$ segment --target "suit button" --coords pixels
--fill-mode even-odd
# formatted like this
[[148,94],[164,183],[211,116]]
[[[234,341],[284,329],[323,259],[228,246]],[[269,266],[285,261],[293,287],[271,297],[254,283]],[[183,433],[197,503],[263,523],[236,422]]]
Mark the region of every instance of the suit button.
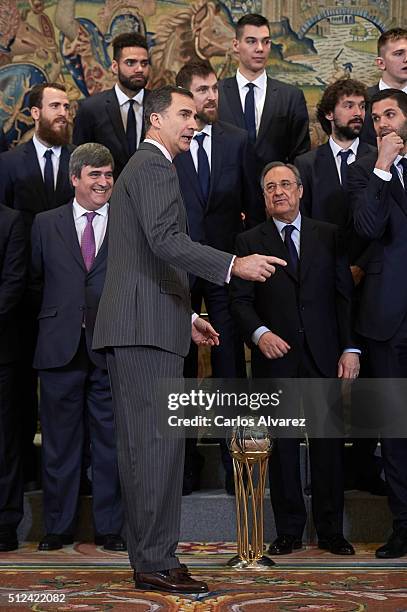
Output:
[[79,308],[79,310],[83,311],[87,308],[83,305],[81,305]]
[[304,306],[300,306],[300,310],[303,311],[305,310],[305,307]]
[[302,328],[300,328],[296,331],[298,331],[298,333],[304,333],[304,329]]

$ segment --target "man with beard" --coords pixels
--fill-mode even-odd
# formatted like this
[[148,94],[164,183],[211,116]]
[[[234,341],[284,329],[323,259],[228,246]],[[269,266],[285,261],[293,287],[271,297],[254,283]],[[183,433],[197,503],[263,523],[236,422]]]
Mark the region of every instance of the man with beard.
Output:
[[[65,87],[59,83],[43,83],[32,88],[29,98],[29,105],[34,123],[34,134],[32,139],[0,155],[0,203],[21,211],[24,223],[26,240],[29,244],[32,223],[37,213],[65,204],[72,198],[73,193],[68,174],[69,157],[73,147],[68,144],[70,139],[69,118],[70,106]],[[16,409],[21,416],[22,430],[22,445],[24,476],[27,488],[35,488],[36,474],[36,456],[33,440],[37,426],[37,376],[31,365],[35,346],[37,325],[29,300],[25,297],[21,305],[19,330],[23,341],[22,352],[23,357],[18,367],[18,386],[16,392]]]
[[[197,111],[196,119],[198,130],[194,134],[189,151],[179,154],[174,161],[177,170],[184,202],[187,210],[189,233],[192,240],[226,251],[233,252],[236,235],[246,227],[252,227],[265,219],[264,206],[260,187],[256,180],[254,152],[248,141],[248,136],[246,131],[218,120],[218,84],[216,74],[208,62],[187,63],[176,76],[176,84],[192,92]],[[219,345],[211,348],[212,376],[219,378],[237,378],[246,376],[245,360],[243,343],[229,312],[228,289],[224,286],[220,287],[201,278],[193,281],[191,293],[192,309],[199,314],[204,299],[209,318],[222,339]],[[199,470],[202,460],[196,452],[196,440],[187,440],[183,493],[188,494],[199,485]],[[234,493],[233,467],[226,443],[222,439],[221,444],[222,461],[226,471],[225,487],[228,493]],[[197,346],[192,342],[190,350],[185,362],[184,373],[186,377],[196,377],[198,361]]]
[[[370,257],[362,289],[356,331],[364,338],[371,376],[382,379],[407,378],[407,285],[404,281],[407,251],[407,94],[397,89],[387,89],[376,94],[372,99],[372,117],[378,141],[378,151],[366,156],[351,166],[349,174],[349,196],[352,207],[356,231],[363,237],[372,241]],[[389,505],[393,515],[393,532],[387,543],[376,551],[377,558],[393,558],[400,557],[407,553],[407,439],[382,437],[381,442],[384,468],[388,487]],[[387,396],[385,406],[381,406],[388,416],[386,425],[392,423],[392,411],[397,409],[400,398]],[[390,386],[382,382],[382,389],[391,390]],[[405,416],[405,399],[400,409]]]
[[113,51],[112,72],[117,78],[117,83],[113,88],[90,97],[81,103],[74,123],[73,142],[78,145],[88,142],[96,142],[104,145],[110,150],[115,162],[115,178],[117,178],[129,159],[137,149],[144,136],[143,106],[148,92],[145,88],[148,80],[150,67],[147,42],[144,37],[136,33],[124,33],[117,36],[112,43]]

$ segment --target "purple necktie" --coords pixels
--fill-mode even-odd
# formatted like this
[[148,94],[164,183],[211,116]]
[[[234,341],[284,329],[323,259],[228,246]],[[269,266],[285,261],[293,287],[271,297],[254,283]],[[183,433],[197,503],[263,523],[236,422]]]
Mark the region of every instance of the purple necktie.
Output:
[[83,232],[81,242],[81,250],[84,262],[87,270],[89,271],[94,261],[95,257],[96,248],[94,231],[92,223],[93,223],[93,220],[97,213],[92,211],[93,212],[84,213],[87,219],[87,223]]

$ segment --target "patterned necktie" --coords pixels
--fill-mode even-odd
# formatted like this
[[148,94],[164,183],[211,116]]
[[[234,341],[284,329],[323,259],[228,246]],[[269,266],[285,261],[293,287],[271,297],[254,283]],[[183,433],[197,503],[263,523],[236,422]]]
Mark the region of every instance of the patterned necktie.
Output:
[[55,192],[54,173],[52,161],[52,157],[53,153],[52,149],[48,149],[44,154],[45,159],[44,176],[44,183],[48,208],[53,208],[55,204]]
[[129,105],[127,117],[126,137],[127,139],[129,154],[133,155],[137,148],[137,127],[135,114],[134,110],[134,106],[135,100],[130,98],[128,101]]
[[345,151],[341,151],[337,154],[340,156],[341,160],[340,171],[341,178],[341,182],[342,188],[346,190],[347,189],[348,179],[348,159],[352,152],[351,150],[347,150]]
[[203,142],[207,134],[202,132],[199,134],[195,135],[194,139],[197,141],[198,145],[198,167],[197,171],[198,173],[198,177],[205,202],[206,203],[208,199],[209,195],[210,185],[210,169],[208,157],[203,145]]
[[284,242],[287,248],[289,255],[289,262],[294,272],[297,274],[299,261],[298,253],[292,238],[292,233],[296,228],[292,225],[286,225],[284,229]]
[[95,259],[96,247],[94,231],[92,223],[97,213],[93,211],[85,213],[87,219],[87,223],[83,232],[81,242],[81,250],[86,269],[89,271]]
[[256,140],[256,132],[255,109],[255,104],[254,91],[255,85],[249,82],[245,85],[249,90],[245,98],[244,111],[244,115],[246,127],[248,134],[249,141],[254,144]]
[[399,164],[402,168],[403,179],[404,185],[404,189],[407,193],[407,158],[403,157],[399,162]]

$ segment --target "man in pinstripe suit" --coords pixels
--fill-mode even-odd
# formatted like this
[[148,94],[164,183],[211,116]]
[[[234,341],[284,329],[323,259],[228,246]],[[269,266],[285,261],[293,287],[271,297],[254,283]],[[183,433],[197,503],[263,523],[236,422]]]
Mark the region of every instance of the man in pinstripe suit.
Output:
[[[145,107],[147,137],[121,173],[112,196],[109,232],[109,249],[107,273],[94,333],[94,349],[108,349],[108,366],[111,379],[116,420],[119,467],[126,513],[128,550],[136,587],[176,592],[206,592],[207,584],[192,579],[185,566],[181,566],[175,554],[179,535],[184,449],[183,440],[163,438],[157,430],[158,410],[157,378],[182,378],[184,356],[188,353],[191,334],[191,317],[188,272],[220,285],[229,280],[231,274],[247,279],[265,281],[274,271],[274,264],[286,265],[284,261],[270,256],[255,255],[245,258],[235,258],[229,254],[191,241],[186,232],[186,216],[173,159],[177,153],[188,150],[194,131],[196,109],[191,92],[180,88],[167,86],[150,94]],[[192,324],[192,338],[198,343],[217,343],[217,335],[210,324],[197,317]]]

